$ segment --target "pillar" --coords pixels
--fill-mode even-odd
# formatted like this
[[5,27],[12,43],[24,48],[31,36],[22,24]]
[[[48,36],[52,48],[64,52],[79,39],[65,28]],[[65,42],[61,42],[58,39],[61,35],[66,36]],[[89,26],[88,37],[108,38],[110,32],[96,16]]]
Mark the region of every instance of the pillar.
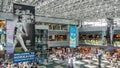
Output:
[[106,19],[107,21],[107,29],[106,33],[107,37],[107,43],[113,45],[113,36],[114,32],[113,27],[114,29],[113,24],[114,26],[113,19],[112,18],[108,18]]
[[107,43],[106,35],[106,31],[104,30],[102,30],[101,41],[102,39],[102,45],[106,45]]

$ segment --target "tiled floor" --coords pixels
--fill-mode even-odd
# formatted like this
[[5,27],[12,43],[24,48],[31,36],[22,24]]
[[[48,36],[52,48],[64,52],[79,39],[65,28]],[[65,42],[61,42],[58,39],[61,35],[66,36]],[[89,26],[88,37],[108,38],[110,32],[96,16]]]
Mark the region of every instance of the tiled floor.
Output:
[[[91,59],[93,60],[88,59],[84,59],[80,61],[75,61],[74,66],[74,68],[99,68],[98,65],[98,59]],[[57,61],[54,63],[49,63],[45,66],[39,68],[68,68],[68,64],[67,61]],[[120,67],[116,67],[111,64],[110,62],[103,59],[101,60],[102,64],[101,62],[101,68],[120,68]],[[56,62],[57,62],[57,63],[56,64]]]

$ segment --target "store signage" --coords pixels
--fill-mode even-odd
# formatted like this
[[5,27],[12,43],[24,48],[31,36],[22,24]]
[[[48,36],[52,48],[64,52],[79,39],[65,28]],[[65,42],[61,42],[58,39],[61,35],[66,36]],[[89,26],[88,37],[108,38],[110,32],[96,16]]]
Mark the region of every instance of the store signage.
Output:
[[69,32],[70,30],[70,48],[76,48],[76,26],[74,25],[70,25]]
[[35,55],[34,54],[36,53],[32,52],[17,52],[13,54],[13,61],[14,63],[21,62],[34,61]]

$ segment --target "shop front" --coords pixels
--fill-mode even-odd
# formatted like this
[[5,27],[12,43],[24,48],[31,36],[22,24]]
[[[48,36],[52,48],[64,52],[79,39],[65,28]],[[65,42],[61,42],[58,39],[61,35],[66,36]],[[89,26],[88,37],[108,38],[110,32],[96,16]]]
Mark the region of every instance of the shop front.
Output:
[[5,35],[6,37],[5,32],[5,21],[4,20],[0,20],[0,58],[4,58],[5,54],[5,45],[6,47],[5,42]]

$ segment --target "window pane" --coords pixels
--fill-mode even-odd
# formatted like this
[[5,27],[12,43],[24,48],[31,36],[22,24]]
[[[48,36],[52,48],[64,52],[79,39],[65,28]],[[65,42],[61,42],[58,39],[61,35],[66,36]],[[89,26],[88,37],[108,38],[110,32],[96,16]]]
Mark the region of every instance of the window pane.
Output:
[[68,26],[66,25],[61,25],[61,29],[63,30],[67,30],[68,28]]
[[60,26],[58,24],[54,24],[53,26],[53,30],[60,30]]

